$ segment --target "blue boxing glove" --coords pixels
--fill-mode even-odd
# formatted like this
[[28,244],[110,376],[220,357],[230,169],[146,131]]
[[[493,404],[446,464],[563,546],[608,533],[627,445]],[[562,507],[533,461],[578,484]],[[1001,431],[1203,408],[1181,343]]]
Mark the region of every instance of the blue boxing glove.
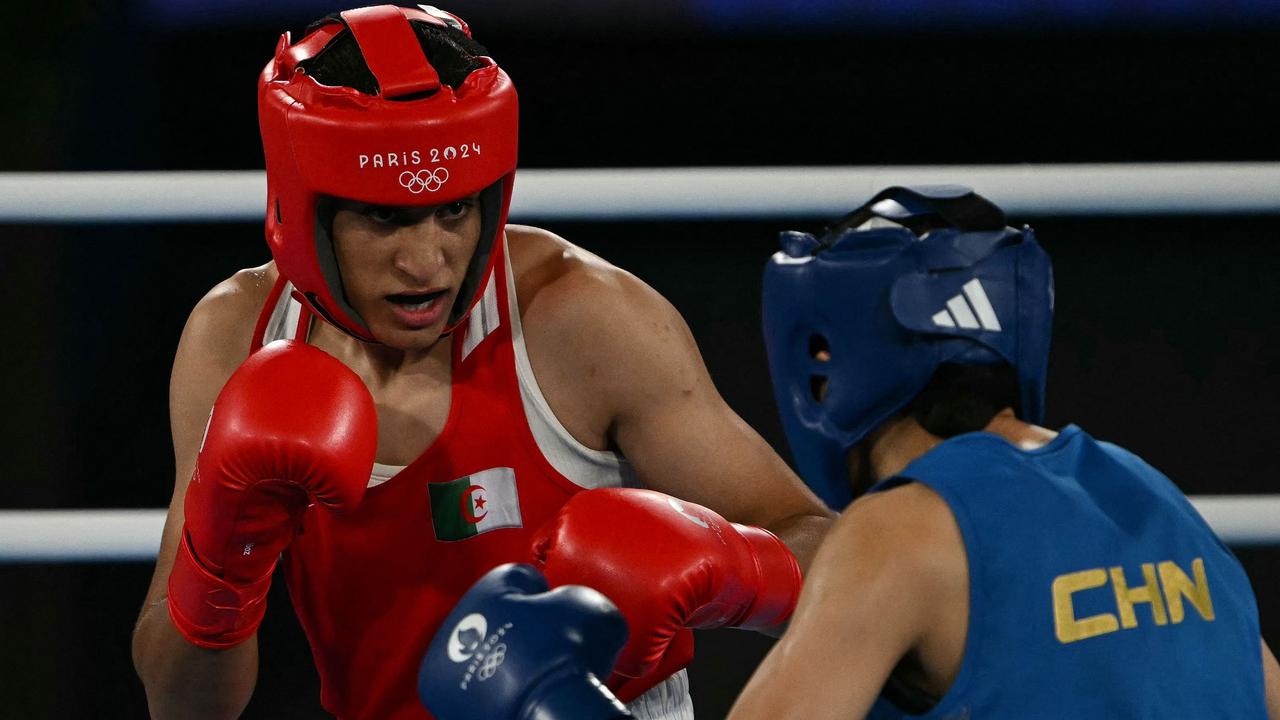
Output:
[[633,717],[603,684],[627,638],[627,624],[618,610],[603,594],[583,586],[564,586],[548,593],[548,583],[541,573],[530,565],[506,564],[489,571],[461,598],[434,637],[419,669],[418,692],[423,704],[440,720],[609,720]]

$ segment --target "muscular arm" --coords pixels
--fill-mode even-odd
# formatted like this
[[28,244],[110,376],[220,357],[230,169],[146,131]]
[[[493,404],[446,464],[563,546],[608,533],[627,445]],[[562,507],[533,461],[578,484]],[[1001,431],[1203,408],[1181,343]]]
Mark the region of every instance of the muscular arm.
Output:
[[1265,640],[1262,644],[1262,657],[1265,692],[1265,701],[1268,715],[1271,720],[1280,720],[1280,666]]
[[731,521],[768,528],[780,537],[795,554],[803,570],[807,568],[830,522],[830,514],[767,444],[722,399],[713,384],[690,332],[677,312],[650,288],[632,280],[637,286],[624,288],[623,292],[633,296],[625,305],[639,311],[627,319],[626,337],[638,339],[650,347],[623,349],[628,379],[612,388],[619,405],[612,430],[614,440],[633,464],[646,487],[708,506]]
[[[963,542],[944,502],[927,488],[909,484],[889,492],[868,496],[853,504],[836,523],[817,553],[790,627],[757,670],[732,709],[729,720],[840,719],[864,717],[900,659],[914,651],[927,675],[949,683],[959,663],[955,653],[939,647],[935,638],[967,618],[967,578]],[[940,609],[962,607],[964,618]],[[832,668],[836,671],[815,672],[815,668]]]
[[266,271],[245,271],[214,288],[194,309],[183,332],[173,366],[170,389],[171,428],[176,462],[176,477],[155,571],[134,632],[132,651],[134,666],[146,689],[152,718],[237,718],[249,700],[256,680],[258,663],[256,637],[227,650],[200,649],[181,636],[170,620],[166,597],[168,577],[174,561],[184,519],[183,506],[187,484],[194,469],[202,435],[214,401],[226,381],[247,354],[256,315],[271,285]]
[[519,291],[532,363],[542,389],[554,411],[574,436],[592,448],[616,447],[630,460],[644,486],[709,507],[734,522],[765,527],[779,536],[795,554],[802,568],[807,568],[832,515],[757,433],[738,417],[716,391],[692,336],[680,315],[665,299],[636,278],[543,232],[533,243],[552,248],[535,264],[544,276],[522,280]]

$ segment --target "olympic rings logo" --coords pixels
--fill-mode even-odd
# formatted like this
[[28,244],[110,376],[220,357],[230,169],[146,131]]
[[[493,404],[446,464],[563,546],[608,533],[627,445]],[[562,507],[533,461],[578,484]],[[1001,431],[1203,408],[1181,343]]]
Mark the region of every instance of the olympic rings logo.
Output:
[[449,174],[446,168],[440,167],[433,169],[423,169],[416,172],[405,170],[399,177],[399,184],[414,194],[419,194],[424,191],[437,192],[449,178]]
[[493,650],[486,655],[476,675],[480,681],[485,681],[493,677],[504,661],[507,648],[506,644],[498,644]]

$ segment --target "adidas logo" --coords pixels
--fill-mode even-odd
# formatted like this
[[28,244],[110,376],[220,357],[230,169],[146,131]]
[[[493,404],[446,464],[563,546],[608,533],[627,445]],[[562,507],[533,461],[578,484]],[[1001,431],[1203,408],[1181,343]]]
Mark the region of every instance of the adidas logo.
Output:
[[947,301],[946,308],[933,315],[932,320],[938,327],[972,329],[981,329],[994,332],[1000,332],[1002,328],[988,297],[980,281],[974,278],[962,286],[962,294],[958,294]]

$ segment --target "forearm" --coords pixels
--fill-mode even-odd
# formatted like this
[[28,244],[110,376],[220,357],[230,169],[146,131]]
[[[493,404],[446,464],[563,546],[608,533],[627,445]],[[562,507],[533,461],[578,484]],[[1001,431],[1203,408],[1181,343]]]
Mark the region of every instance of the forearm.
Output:
[[[805,514],[787,517],[766,527],[772,533],[778,537],[794,557],[802,575],[796,576],[793,570],[787,573],[776,563],[769,563],[765,569],[761,580],[763,588],[797,587],[832,521],[827,516]],[[756,630],[772,637],[781,637],[787,628],[789,619],[768,627],[755,626]]]
[[770,531],[779,537],[794,555],[803,573],[807,574],[809,567],[818,548],[835,519],[826,515],[803,514],[787,517],[766,527]]
[[163,719],[168,718],[218,719],[239,717],[250,698],[256,682],[258,663],[256,635],[234,647],[222,650],[209,650],[194,645],[181,635],[170,619],[166,600],[162,599],[143,612],[135,629],[132,646],[134,666],[145,687],[151,718]]
[[[847,720],[864,717],[869,701],[858,702],[850,699],[847,694],[870,695],[873,699],[877,691],[860,688],[865,683],[842,676],[839,681],[833,681],[822,673],[814,672],[813,668],[796,649],[783,646],[781,641],[769,654],[754,673],[732,707],[725,720]],[[859,686],[856,691],[850,685]]]

